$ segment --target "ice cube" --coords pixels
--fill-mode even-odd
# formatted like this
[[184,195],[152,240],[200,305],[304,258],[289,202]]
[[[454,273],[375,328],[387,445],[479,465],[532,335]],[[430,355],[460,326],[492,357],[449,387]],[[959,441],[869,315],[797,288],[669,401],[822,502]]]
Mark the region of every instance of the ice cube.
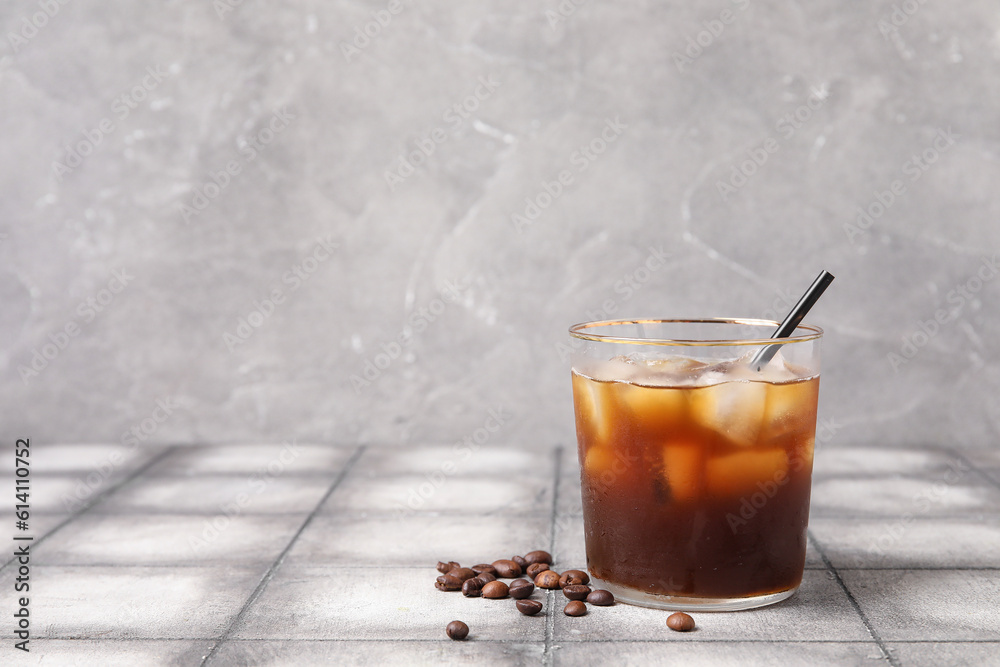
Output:
[[606,361],[595,359],[584,359],[574,363],[573,369],[575,373],[593,379],[608,382],[618,381],[622,382],[629,381],[639,373],[641,368],[633,358],[625,356],[618,356]]
[[574,372],[572,376],[577,429],[583,438],[588,434],[591,445],[606,446],[610,444],[614,429],[614,383],[600,382],[593,380]]
[[808,377],[808,375],[800,375],[802,368],[788,363],[785,359],[781,351],[778,351],[770,361],[762,367],[757,376],[761,380],[772,383],[785,382],[801,377]]
[[773,446],[792,447],[812,434],[815,426],[815,412],[818,399],[818,380],[768,385],[764,419],[760,439],[762,444]]
[[650,386],[635,384],[621,385],[619,394],[621,402],[629,411],[629,419],[640,426],[647,435],[653,439],[666,437],[686,419],[687,407],[686,390],[674,387]]
[[704,451],[702,446],[695,442],[673,441],[663,446],[662,455],[663,473],[666,483],[670,500],[681,502],[693,500],[701,496],[704,485]]
[[716,432],[735,445],[742,447],[750,447],[757,443],[764,414],[768,386],[760,382],[734,381],[694,389],[689,392],[691,414],[698,423]]
[[673,356],[647,360],[638,366],[636,374],[631,382],[647,386],[665,387],[690,386],[696,382],[702,369],[708,365],[703,362],[685,357]]
[[788,458],[785,451],[780,449],[767,450],[744,450],[710,458],[705,465],[706,488],[709,494],[715,497],[736,497],[761,492],[772,498],[776,490],[787,482],[788,466]]
[[613,473],[613,467],[615,460],[614,451],[611,447],[598,445],[590,447],[585,456],[584,463],[584,470],[589,479],[598,481],[603,479],[606,481],[607,477],[601,477],[606,473]]

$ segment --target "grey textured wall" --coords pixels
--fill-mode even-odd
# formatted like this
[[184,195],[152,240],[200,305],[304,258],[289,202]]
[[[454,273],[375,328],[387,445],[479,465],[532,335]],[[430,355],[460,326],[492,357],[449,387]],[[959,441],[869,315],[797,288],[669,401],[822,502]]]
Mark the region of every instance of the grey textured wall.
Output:
[[838,277],[809,320],[827,329],[821,411],[836,442],[995,444],[1000,426],[1000,284],[995,263],[1000,245],[1000,12],[994,2],[778,2],[774,0],[632,2],[244,1],[3,3],[0,66],[0,123],[5,159],[0,166],[0,372],[4,436],[69,441],[173,442],[318,440],[387,443],[460,440],[500,416],[492,441],[573,441],[568,369],[557,350],[568,324],[602,314],[638,316],[780,316],[822,267]]

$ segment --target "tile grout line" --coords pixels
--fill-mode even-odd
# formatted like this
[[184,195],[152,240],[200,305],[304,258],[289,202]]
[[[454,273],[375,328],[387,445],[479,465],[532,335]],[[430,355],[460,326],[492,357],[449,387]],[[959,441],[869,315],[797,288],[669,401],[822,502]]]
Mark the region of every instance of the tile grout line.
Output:
[[[870,646],[871,642],[849,640],[767,639],[687,639],[681,642],[675,639],[640,639],[594,638],[565,640],[572,646],[591,644],[609,644],[618,645],[645,644],[676,647],[681,644],[699,645],[742,644],[779,645],[783,646],[821,644]],[[247,638],[229,639],[228,642],[248,644],[261,643],[330,643],[337,642],[359,644],[439,644],[441,640],[413,638],[374,638],[364,639],[335,637],[322,639],[310,638],[276,639],[272,638]],[[146,642],[213,642],[215,637],[178,637],[103,637],[99,639],[69,634],[64,636],[42,636],[33,638],[41,642],[50,641],[113,644],[136,644]],[[1000,645],[997,639],[969,639],[951,640],[929,639],[905,639],[892,642],[897,644],[974,645],[980,644],[991,645]],[[521,647],[531,643],[514,639],[495,639],[476,639],[476,644]],[[5,641],[15,637],[0,637]]]
[[818,541],[811,531],[807,530],[807,538],[813,545],[829,572],[833,574],[837,583],[844,592],[865,627],[887,661],[893,667],[901,667],[901,662],[889,650],[884,641],[871,623],[842,578],[839,571],[835,568]]
[[[29,542],[32,549],[43,543],[54,534],[92,509],[100,504],[118,490],[138,477],[147,470],[178,449],[179,445],[174,445],[168,447],[145,463],[137,468],[120,481],[104,490],[92,499],[89,503],[85,503],[83,507],[66,518],[50,529],[44,535]],[[9,566],[15,562],[18,557],[14,556],[0,566],[0,574]]]
[[[559,488],[561,483],[561,463],[563,447],[558,444],[553,451],[554,465],[554,479],[551,514],[549,542],[549,552],[554,553],[557,527]],[[542,660],[542,664],[548,667],[554,664],[554,657],[552,651],[552,643],[554,635],[555,611],[555,590],[546,590],[548,613],[546,617]]]
[[318,514],[320,510],[332,494],[340,485],[353,468],[359,458],[366,449],[366,445],[360,445],[346,462],[326,492],[306,518],[285,547],[272,564],[268,568],[257,585],[223,633],[216,638],[213,645],[200,664],[203,667],[211,663],[218,650],[228,639],[239,623],[270,582],[301,535]]

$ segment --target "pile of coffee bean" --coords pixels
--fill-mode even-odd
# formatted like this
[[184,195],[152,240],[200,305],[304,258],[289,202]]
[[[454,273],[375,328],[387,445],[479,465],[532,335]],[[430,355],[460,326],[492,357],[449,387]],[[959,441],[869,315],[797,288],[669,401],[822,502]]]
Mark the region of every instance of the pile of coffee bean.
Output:
[[[480,597],[488,599],[514,598],[516,610],[525,615],[534,616],[543,610],[543,604],[540,600],[529,599],[535,589],[554,590],[560,589],[568,601],[563,610],[567,616],[575,617],[587,614],[587,603],[596,606],[610,606],[614,604],[614,595],[607,590],[590,588],[590,576],[585,571],[572,569],[561,572],[552,569],[553,558],[549,552],[542,550],[535,550],[524,555],[466,567],[454,561],[437,563],[439,575],[434,586],[441,591],[461,591],[465,597]],[[462,640],[468,636],[469,628],[464,622],[455,620],[448,625],[446,633],[451,639]],[[513,579],[508,585],[498,579]]]

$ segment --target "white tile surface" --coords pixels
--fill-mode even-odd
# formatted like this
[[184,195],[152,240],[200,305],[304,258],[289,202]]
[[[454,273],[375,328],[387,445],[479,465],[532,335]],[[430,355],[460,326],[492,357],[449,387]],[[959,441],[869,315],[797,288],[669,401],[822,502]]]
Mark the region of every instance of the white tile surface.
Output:
[[1000,597],[1000,577],[996,570],[869,570],[845,570],[841,575],[862,609],[885,641],[929,641],[996,640],[1000,621],[1000,607],[995,603]]
[[533,516],[512,517],[495,515],[485,516],[468,515],[440,516],[419,514],[402,519],[381,515],[367,517],[353,516],[317,515],[309,525],[289,553],[289,562],[301,565],[338,565],[343,566],[364,564],[394,566],[434,567],[438,561],[456,561],[466,566],[522,554],[532,550],[549,548],[549,517]]
[[398,514],[411,510],[416,512],[458,514],[468,513],[505,515],[516,514],[528,514],[551,515],[552,499],[552,481],[537,478],[500,475],[485,477],[457,476],[432,478],[414,475],[382,476],[370,473],[366,475],[351,475],[323,507],[322,513],[370,511]]
[[134,513],[197,513],[213,515],[236,509],[245,514],[307,513],[313,510],[331,485],[332,477],[286,473],[279,476],[252,474],[240,475],[205,475],[194,477],[160,476],[146,478],[139,484],[127,484],[93,510],[99,513],[129,512]]
[[835,568],[881,568],[896,569],[919,568],[976,568],[987,567],[1000,568],[1000,517],[992,516],[938,519],[911,515],[886,519],[853,518],[849,519],[814,518],[810,523],[810,528]]
[[225,643],[217,654],[217,660],[211,664],[256,667],[327,667],[331,665],[349,665],[353,667],[384,667],[388,665],[405,665],[409,667],[436,667],[443,665],[478,667],[485,665],[501,667],[533,667],[542,664],[543,645],[539,643],[524,644],[502,641],[487,641],[470,632],[470,637],[460,642],[440,638],[422,641],[367,641],[333,640],[267,641],[232,640]]
[[544,615],[529,617],[517,612],[512,599],[465,598],[460,592],[442,592],[433,588],[437,572],[432,568],[330,568],[290,566],[281,570],[235,629],[234,637],[242,639],[441,639],[445,628],[451,620],[464,620],[476,638],[519,642],[544,640],[546,619]]
[[795,595],[782,603],[750,611],[690,613],[696,620],[698,630],[688,633],[675,633],[664,625],[670,612],[619,604],[609,607],[588,606],[588,615],[573,618],[560,612],[566,601],[558,594],[560,611],[555,616],[555,638],[561,642],[602,640],[611,641],[642,641],[654,638],[669,638],[674,641],[723,640],[738,640],[750,637],[758,641],[868,641],[870,636],[843,591],[827,572],[819,570],[806,570],[801,588]]
[[279,475],[285,473],[325,473],[339,471],[357,448],[339,446],[286,442],[279,444],[258,444],[194,446],[180,448],[149,470],[150,474],[170,474],[193,475],[208,473]]
[[284,516],[236,515],[229,517],[223,514],[211,516],[159,514],[155,515],[105,515],[89,513],[59,530],[36,549],[36,562],[43,564],[70,565],[115,565],[126,567],[133,565],[192,566],[209,563],[256,563],[269,564],[275,560],[305,520],[305,514]]
[[[30,613],[37,619],[35,628],[38,638],[127,639],[192,639],[217,637],[221,634],[241,607],[263,574],[265,568],[226,566],[181,568],[46,566],[38,565],[31,570]],[[0,608],[7,610],[15,609],[14,572],[8,569],[0,577]],[[11,625],[0,626],[0,637],[13,637]]]

